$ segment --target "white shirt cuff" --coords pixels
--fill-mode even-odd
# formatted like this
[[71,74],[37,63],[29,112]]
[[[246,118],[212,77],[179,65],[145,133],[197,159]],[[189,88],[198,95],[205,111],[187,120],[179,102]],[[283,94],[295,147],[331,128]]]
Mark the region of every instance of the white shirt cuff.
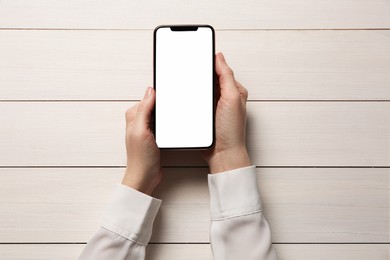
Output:
[[162,201],[123,185],[119,184],[116,189],[110,203],[109,204],[106,213],[103,218],[103,222],[102,227],[120,235],[136,243],[146,246],[148,243],[151,237],[154,220]]
[[219,220],[241,216],[258,212],[262,210],[261,202],[258,189],[257,180],[257,176],[255,166],[246,167],[237,169],[216,174],[209,174],[208,178],[210,197],[211,216],[212,220]]

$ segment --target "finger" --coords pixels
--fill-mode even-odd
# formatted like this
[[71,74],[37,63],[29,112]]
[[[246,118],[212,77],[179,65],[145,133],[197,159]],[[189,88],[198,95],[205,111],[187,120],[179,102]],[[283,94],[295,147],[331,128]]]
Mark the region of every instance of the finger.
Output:
[[233,70],[232,70],[226,62],[226,61],[222,53],[218,53],[216,56],[216,72],[218,76],[220,88],[221,88],[221,91],[230,91],[235,92],[237,91],[237,87],[235,83],[234,74]]
[[236,84],[241,95],[243,99],[243,101],[245,101],[246,102],[248,98],[248,91],[240,82],[236,81]]
[[125,114],[126,122],[126,124],[130,124],[135,120],[136,114],[138,107],[138,103],[136,104],[132,107],[127,110]]
[[150,128],[151,120],[151,116],[155,103],[155,92],[153,88],[149,87],[146,90],[143,100],[142,99],[138,105],[138,107],[136,117],[136,124],[145,129],[149,129]]

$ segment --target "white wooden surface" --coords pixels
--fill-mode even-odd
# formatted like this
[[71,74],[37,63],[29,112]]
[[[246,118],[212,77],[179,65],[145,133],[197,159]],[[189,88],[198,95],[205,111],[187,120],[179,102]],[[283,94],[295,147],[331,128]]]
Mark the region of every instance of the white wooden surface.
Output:
[[[339,259],[346,260],[366,260],[370,259],[381,260],[388,260],[390,249],[389,245],[327,245],[304,245],[282,245],[274,245],[277,251],[280,260],[310,260],[314,259],[319,260]],[[14,260],[26,259],[26,255],[31,259],[51,259],[62,260],[77,259],[85,244],[75,245],[66,245],[0,245],[0,255],[1,259]],[[148,246],[146,260],[159,260],[163,259],[178,260],[186,259],[189,260],[213,260],[209,244],[171,244],[157,245],[153,244]]]
[[127,29],[135,28],[139,29],[152,28],[159,24],[192,23],[212,23],[216,28],[231,29],[309,29],[336,28],[340,29],[351,28],[390,28],[390,2],[385,0],[321,0],[313,1],[297,0],[293,1],[285,0],[277,0],[273,1],[265,0],[256,1],[250,0],[241,1],[231,0],[224,0],[210,1],[206,0],[194,1],[187,1],[173,0],[157,2],[152,0],[133,1],[123,0],[117,0],[113,3],[102,0],[86,0],[82,1],[74,0],[63,1],[59,0],[2,0],[0,8],[0,24],[2,28],[44,28],[77,29],[83,28],[96,29]]
[[[390,223],[390,2],[386,0],[354,1],[350,0],[204,1],[112,1],[90,0],[84,1],[0,0],[0,259],[75,259],[97,227],[105,205],[115,184],[120,180],[125,162],[124,135],[124,111],[142,96],[145,87],[152,83],[152,29],[159,24],[176,23],[211,23],[217,30],[217,49],[223,51],[234,69],[237,77],[249,90],[248,143],[252,160],[257,166],[262,199],[277,251],[281,259],[389,259]],[[163,165],[176,167],[165,168],[166,177],[156,195],[164,201],[155,226],[152,245],[148,248],[148,259],[212,259],[208,234],[209,215],[206,177],[207,171],[198,153],[176,153],[163,153]]]
[[[386,30],[374,31],[369,30],[335,31],[322,30],[318,31],[217,31],[217,49],[225,52],[229,62],[234,69],[237,77],[249,90],[251,100],[390,100],[390,32]],[[152,30],[133,31],[70,31],[46,30],[42,31],[6,30],[0,32],[0,69],[2,73],[0,80],[0,100],[138,100],[143,96],[145,86],[152,84]]]
[[[368,169],[284,168],[258,168],[258,172],[260,188],[266,215],[271,226],[274,242],[283,243],[313,243],[378,242],[386,243],[390,242],[388,206],[389,198],[389,177],[390,169]],[[119,182],[124,171],[124,168],[108,169],[81,169],[67,168],[51,169],[29,168],[27,169],[0,169],[0,183],[8,183],[0,192],[0,204],[2,208],[0,215],[0,242],[84,242],[95,231],[114,186]],[[155,224],[152,242],[176,243],[209,242],[209,209],[207,183],[207,169],[165,168],[165,179],[156,195],[163,200],[162,207]]]
[[[390,148],[389,144],[390,128],[390,104],[386,102],[249,102],[248,106],[248,145],[253,164],[265,166],[390,166]],[[2,126],[0,130],[0,165],[5,166],[125,166],[124,130],[125,126],[124,114],[127,108],[135,103],[129,102],[1,102],[0,122]],[[178,165],[187,166],[204,165],[199,152],[165,152],[163,156],[163,164],[169,166]]]

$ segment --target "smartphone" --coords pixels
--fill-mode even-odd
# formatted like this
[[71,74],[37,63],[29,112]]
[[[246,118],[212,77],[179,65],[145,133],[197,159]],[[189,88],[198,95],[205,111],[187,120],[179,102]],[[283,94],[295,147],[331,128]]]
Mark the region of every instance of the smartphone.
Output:
[[154,131],[156,142],[159,148],[166,149],[206,149],[212,147],[215,137],[215,125],[214,121],[215,105],[214,100],[215,78],[215,31],[210,25],[164,25],[157,27],[154,31],[154,86],[156,93],[156,101],[154,113]]

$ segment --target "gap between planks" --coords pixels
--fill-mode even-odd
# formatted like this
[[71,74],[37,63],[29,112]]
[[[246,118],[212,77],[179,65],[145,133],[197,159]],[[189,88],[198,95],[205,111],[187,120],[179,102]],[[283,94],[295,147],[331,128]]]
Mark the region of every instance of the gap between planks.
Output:
[[[294,29],[282,28],[268,29],[264,28],[252,29],[237,29],[229,28],[231,29],[225,28],[227,29],[215,29],[215,31],[383,31],[390,30],[390,28],[311,28],[313,29],[307,28]],[[117,29],[113,28],[101,29],[74,28],[0,28],[0,32],[2,30],[6,31],[7,30],[17,30],[40,31],[49,31],[53,30],[60,31],[151,31],[155,29],[149,28],[143,28],[135,29],[137,28],[129,29]]]
[[[249,99],[246,101],[251,102],[282,102],[288,102],[292,103],[293,102],[300,103],[309,102],[314,103],[318,102],[341,103],[352,103],[350,102],[359,103],[364,103],[369,102],[373,103],[378,102],[390,102],[390,100],[333,100],[329,99],[313,100],[304,100],[292,99],[286,100],[282,99],[268,100],[258,100],[260,99],[253,100]],[[113,100],[78,100],[46,100],[33,99],[29,100],[0,100],[0,103],[18,103],[29,102],[33,103],[33,102],[37,103],[41,102],[42,103],[53,103],[64,102],[62,103],[71,102],[97,102],[95,103],[102,102],[138,102],[141,100],[123,100],[119,99]]]
[[[377,245],[390,245],[390,242],[273,242],[272,245],[372,245],[370,244]],[[0,245],[74,245],[86,245],[88,242],[0,242]],[[208,245],[211,243],[203,242],[151,242],[147,245]]]
[[[320,169],[322,168],[327,169],[350,169],[348,168],[355,169],[390,169],[390,166],[303,166],[305,165],[297,166],[262,166],[256,165],[255,168],[276,168],[291,169],[298,168],[307,169],[305,168]],[[80,166],[76,165],[73,166],[65,165],[60,166],[56,165],[51,166],[43,165],[42,166],[38,165],[32,165],[28,166],[24,165],[23,166],[13,165],[1,166],[0,164],[0,169],[5,169],[9,168],[12,169],[16,168],[19,169],[40,168],[44,169],[49,168],[47,169],[54,168],[103,168],[101,169],[108,168],[126,168],[126,165],[112,166],[109,165],[105,166],[83,165]],[[208,168],[208,166],[191,165],[175,166],[166,166],[161,167],[165,169],[174,168]]]

